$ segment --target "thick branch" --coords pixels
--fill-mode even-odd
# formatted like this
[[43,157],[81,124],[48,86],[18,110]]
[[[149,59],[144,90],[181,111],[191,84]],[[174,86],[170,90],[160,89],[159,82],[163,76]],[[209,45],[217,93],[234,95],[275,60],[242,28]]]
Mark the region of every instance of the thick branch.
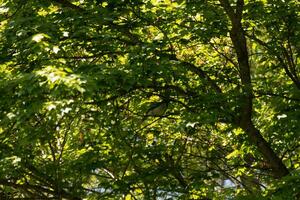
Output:
[[[16,189],[27,190],[32,190],[37,191],[43,193],[50,194],[54,196],[56,195],[55,191],[54,191],[50,189],[45,188],[41,186],[26,184],[19,184],[12,182],[9,181],[5,179],[0,179],[0,185],[8,186]],[[74,197],[66,192],[63,191],[61,195],[64,198],[72,200],[80,200],[82,199],[78,197]]]

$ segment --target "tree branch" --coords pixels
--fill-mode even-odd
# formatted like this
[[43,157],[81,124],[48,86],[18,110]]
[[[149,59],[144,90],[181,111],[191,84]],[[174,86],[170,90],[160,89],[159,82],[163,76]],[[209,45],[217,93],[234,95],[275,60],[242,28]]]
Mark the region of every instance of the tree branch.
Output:
[[[295,70],[294,71],[294,67],[292,64],[291,69],[293,71],[290,71],[289,67],[285,64],[284,60],[279,53],[274,50],[265,42],[258,38],[254,35],[250,35],[246,33],[245,32],[245,36],[246,36],[251,39],[258,43],[260,45],[265,48],[278,59],[279,63],[281,64],[284,69],[287,76],[292,80],[296,87],[300,90],[300,82]],[[286,49],[282,47],[284,50],[284,56],[286,57],[287,61],[289,61],[289,57],[287,51],[286,53]]]
[[[23,184],[18,184],[5,179],[0,179],[0,185],[9,186],[17,189],[28,190],[34,190],[39,192],[44,193],[50,194],[54,196],[56,195],[56,192],[50,189],[42,187],[37,185]],[[81,200],[81,198],[77,197],[75,197],[71,195],[64,191],[63,190],[61,196],[67,199],[74,200]]]
[[[272,169],[273,175],[278,178],[282,178],[290,173],[282,161],[278,156],[273,150],[270,145],[263,137],[258,129],[254,125],[252,120],[253,104],[253,90],[251,80],[251,76],[247,43],[241,20],[234,12],[230,5],[229,0],[220,0],[222,6],[230,19],[232,26],[230,32],[230,37],[235,49],[237,57],[239,67],[240,71],[240,75],[242,86],[242,92],[239,103],[240,107],[239,116],[237,116],[238,121],[236,122],[238,126],[242,128],[248,136],[252,144],[255,145],[262,154],[264,158],[270,165]],[[243,8],[243,0],[238,0],[239,5],[238,8],[241,9]],[[242,9],[238,12],[242,13]]]
[[82,8],[71,3],[67,0],[50,0],[48,1],[54,2],[61,5],[63,7],[72,9],[82,11],[84,11],[84,9],[82,9]]

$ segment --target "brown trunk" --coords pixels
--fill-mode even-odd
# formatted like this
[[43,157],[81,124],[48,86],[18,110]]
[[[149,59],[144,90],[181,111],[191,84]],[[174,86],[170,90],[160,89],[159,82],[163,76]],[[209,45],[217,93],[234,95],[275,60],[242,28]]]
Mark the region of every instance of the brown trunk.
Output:
[[228,0],[219,0],[226,13],[230,19],[232,27],[230,32],[230,36],[237,55],[240,73],[242,88],[242,92],[240,100],[240,113],[239,117],[238,124],[246,133],[252,143],[256,146],[263,156],[265,160],[269,163],[272,169],[273,175],[278,178],[288,175],[289,173],[286,167],[272,149],[269,144],[262,136],[259,131],[254,125],[251,118],[252,116],[252,86],[251,81],[249,59],[246,40],[244,32],[242,26],[241,22],[244,2],[242,0],[238,0],[235,11],[230,5]]

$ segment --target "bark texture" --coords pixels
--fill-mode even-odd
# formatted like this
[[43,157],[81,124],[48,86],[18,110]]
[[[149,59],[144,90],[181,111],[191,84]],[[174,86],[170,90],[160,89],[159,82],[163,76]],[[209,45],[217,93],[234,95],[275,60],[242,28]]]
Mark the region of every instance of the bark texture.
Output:
[[253,92],[252,89],[250,69],[249,58],[246,39],[244,31],[241,23],[244,4],[244,0],[237,0],[235,8],[231,6],[228,0],[220,0],[221,5],[224,9],[231,22],[230,36],[237,55],[239,69],[242,87],[242,92],[240,100],[240,111],[239,118],[237,121],[237,125],[243,129],[247,134],[252,144],[256,146],[263,156],[265,160],[269,163],[272,170],[273,174],[276,178],[280,178],[289,174],[289,172],[286,167],[278,156],[273,150],[270,145],[263,137],[258,129],[254,125],[252,119]]

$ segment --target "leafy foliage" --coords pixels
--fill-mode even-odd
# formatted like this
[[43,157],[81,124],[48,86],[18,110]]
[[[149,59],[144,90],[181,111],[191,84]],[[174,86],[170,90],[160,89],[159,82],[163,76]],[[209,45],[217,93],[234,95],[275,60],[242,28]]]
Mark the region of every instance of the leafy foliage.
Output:
[[[41,199],[256,199],[298,199],[300,195],[298,187],[300,162],[299,157],[300,110],[299,45],[299,3],[295,0],[216,1],[126,0],[92,0],[88,1],[66,0],[36,1],[2,0],[0,6],[0,155],[0,199],[22,198]],[[158,116],[146,116],[151,105],[158,102],[168,102],[166,110]]]

